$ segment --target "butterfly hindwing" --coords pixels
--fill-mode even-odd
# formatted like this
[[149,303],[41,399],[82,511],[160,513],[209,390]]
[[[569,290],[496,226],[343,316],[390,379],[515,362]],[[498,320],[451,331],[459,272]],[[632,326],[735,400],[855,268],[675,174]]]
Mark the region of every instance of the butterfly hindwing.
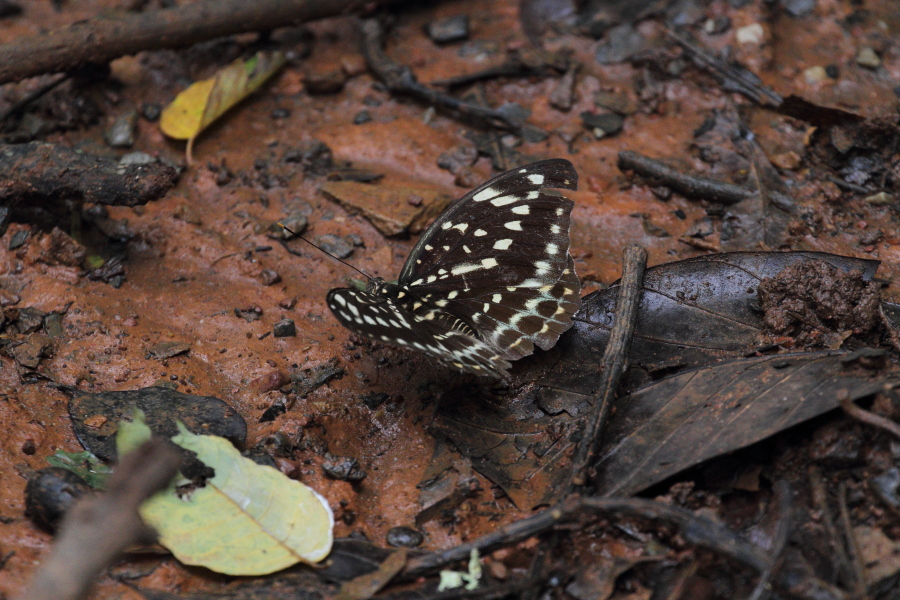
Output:
[[446,321],[420,318],[400,306],[394,300],[349,288],[338,288],[330,291],[327,297],[327,303],[343,326],[358,334],[378,341],[421,351],[450,363],[462,370],[481,373],[494,372],[505,374],[510,365],[499,353],[476,338],[452,329]]

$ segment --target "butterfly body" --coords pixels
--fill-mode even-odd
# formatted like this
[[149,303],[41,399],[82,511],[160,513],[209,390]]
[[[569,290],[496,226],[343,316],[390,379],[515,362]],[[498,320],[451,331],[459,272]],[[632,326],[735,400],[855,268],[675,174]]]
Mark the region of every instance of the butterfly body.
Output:
[[570,317],[580,306],[580,286],[569,251],[569,216],[574,202],[549,189],[576,189],[578,176],[570,162],[562,159],[552,159],[513,169],[494,178],[456,201],[425,231],[407,259],[396,284],[372,277],[365,291],[344,288],[332,289],[327,296],[328,306],[343,325],[354,332],[382,342],[413,348],[445,361],[459,369],[480,374],[506,375],[511,361],[532,353],[535,345],[548,350],[571,325]]

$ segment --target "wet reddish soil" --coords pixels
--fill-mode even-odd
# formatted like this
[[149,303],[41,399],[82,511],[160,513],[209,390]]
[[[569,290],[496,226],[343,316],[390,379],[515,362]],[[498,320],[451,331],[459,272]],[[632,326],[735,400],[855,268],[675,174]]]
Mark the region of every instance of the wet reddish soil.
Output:
[[[415,526],[420,482],[436,444],[428,429],[440,393],[459,377],[425,357],[387,347],[371,350],[355,343],[330,314],[324,302],[326,292],[354,275],[350,270],[308,247],[295,257],[266,235],[269,226],[295,211],[307,212],[310,236],[359,234],[363,243],[348,260],[372,275],[395,278],[416,239],[386,239],[365,219],[350,214],[318,193],[322,177],[294,175],[284,185],[260,186],[260,170],[278,171],[282,153],[304,140],[319,139],[330,147],[336,160],[385,175],[377,186],[426,185],[456,197],[467,191],[435,163],[442,153],[466,141],[467,126],[411,100],[392,98],[365,72],[353,72],[338,93],[315,95],[306,92],[305,76],[361,64],[355,21],[348,17],[309,24],[314,36],[310,57],[296,61],[197,139],[193,163],[164,199],[136,208],[110,207],[109,218],[130,230],[125,283],[119,288],[81,276],[82,268],[43,262],[35,246],[46,232],[15,222],[0,242],[0,285],[18,306],[63,312],[64,335],[53,341],[52,356],[42,359],[38,371],[57,382],[97,391],[136,389],[163,381],[186,393],[219,396],[248,421],[248,446],[274,432],[326,441],[331,454],[358,457],[368,476],[357,485],[324,477],[314,451],[283,467],[323,494],[336,511],[338,537],[357,531],[382,544],[391,526]],[[769,159],[793,150],[802,160],[780,174],[795,183],[797,204],[818,214],[819,228],[796,227],[777,249],[816,250],[882,260],[879,277],[891,281],[900,265],[900,244],[893,207],[873,205],[838,189],[826,203],[822,182],[809,179],[804,162],[809,126],[722,90],[710,77],[693,68],[655,85],[649,100],[634,89],[642,69],[625,63],[602,66],[592,58],[598,42],[586,36],[547,34],[546,49],[570,48],[580,63],[574,107],[564,113],[547,104],[558,77],[497,78],[484,83],[483,92],[493,106],[512,100],[532,110],[528,122],[552,133],[545,141],[517,146],[518,153],[539,158],[566,157],[574,163],[581,177],[570,235],[577,268],[588,292],[619,277],[622,247],[637,242],[648,249],[652,265],[706,253],[679,240],[706,212],[706,204],[676,195],[662,202],[645,185],[633,185],[616,167],[616,154],[625,149],[664,159],[684,170],[706,171],[695,150],[693,133],[710,113],[739,103]],[[820,0],[814,14],[801,19],[771,13],[766,2],[754,1],[739,10],[719,1],[701,9],[707,16],[729,15],[733,26],[723,34],[701,38],[711,49],[731,45],[734,56],[776,91],[873,117],[894,112],[898,101],[892,89],[900,80],[900,25],[892,1],[866,2],[867,17],[849,29],[837,24],[855,10],[849,0]],[[56,450],[81,451],[69,421],[65,396],[41,382],[24,383],[12,358],[1,356],[0,366],[0,556],[13,551],[0,572],[0,594],[16,594],[53,539],[23,516],[25,475]],[[479,70],[528,43],[519,24],[518,2],[462,0],[400,9],[386,51],[410,66],[423,83]],[[114,118],[147,102],[165,105],[192,79],[207,77],[227,61],[209,44],[205,49],[125,57],[111,64],[118,91],[97,95],[104,115],[95,126],[47,136],[45,140],[109,154],[102,135]],[[483,492],[462,506],[453,525],[432,520],[423,526],[426,549],[446,548],[524,516],[506,498],[494,499],[491,482],[479,475]],[[105,1],[27,4],[23,16],[0,21],[0,43],[116,10],[121,2]],[[346,375],[298,401],[272,423],[257,423],[280,392],[260,390],[271,373],[321,365],[337,359]],[[581,125],[580,112],[595,110],[594,97],[602,89],[638,105],[618,135],[597,139]],[[139,585],[188,592],[200,588],[214,576],[163,557]],[[423,26],[436,18],[469,13],[472,31],[468,47],[489,49],[461,56],[460,44],[438,47],[423,34]],[[165,139],[155,123],[140,118],[134,149],[183,163],[184,144]],[[133,589],[104,576],[94,598],[139,598]],[[162,360],[148,358],[148,349],[164,341],[190,344],[189,353]],[[882,67],[872,71],[854,63],[862,39],[881,53]],[[809,84],[804,68],[839,64],[839,77]],[[735,30],[757,22],[763,26],[762,43],[736,43]],[[266,334],[284,317],[296,321],[297,337],[277,338]],[[389,394],[389,400],[372,411],[359,398],[374,391]],[[488,157],[480,157],[473,169],[482,182],[495,174]],[[25,227],[32,233],[24,248],[7,250],[11,237]],[[209,167],[224,164],[236,176],[222,187]],[[638,27],[646,36],[661,36],[660,21],[649,19]],[[261,307],[261,319],[248,323],[233,311]],[[861,245],[859,236],[874,226],[884,231],[879,240]],[[282,281],[265,286],[259,277],[266,268],[278,272]],[[356,126],[352,120],[363,109],[373,120]],[[288,109],[288,117],[272,118],[275,109]],[[885,294],[898,297],[893,284]]]

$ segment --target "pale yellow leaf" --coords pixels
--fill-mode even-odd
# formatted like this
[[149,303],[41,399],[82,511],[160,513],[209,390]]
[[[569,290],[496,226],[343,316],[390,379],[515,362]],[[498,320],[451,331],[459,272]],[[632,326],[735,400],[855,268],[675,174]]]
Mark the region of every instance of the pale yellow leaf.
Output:
[[[179,495],[174,488],[161,492],[142,505],[140,512],[145,521],[158,532],[161,544],[167,548],[184,564],[203,566],[215,571],[232,575],[260,575],[280,570],[299,562],[313,563],[322,560],[330,551],[333,539],[333,516],[326,500],[309,487],[288,478],[279,471],[244,458],[227,439],[214,436],[194,435],[179,423],[179,434],[171,439],[177,444],[196,453],[200,460],[215,471],[215,476],[205,482],[205,486]],[[130,446],[141,440],[124,444]]]
[[223,68],[212,78],[196,82],[182,92],[163,110],[160,120],[160,127],[164,134],[172,138],[189,140],[189,146],[199,133],[237,103],[257,89],[285,63],[284,55],[279,52],[260,52],[248,60],[240,59]]

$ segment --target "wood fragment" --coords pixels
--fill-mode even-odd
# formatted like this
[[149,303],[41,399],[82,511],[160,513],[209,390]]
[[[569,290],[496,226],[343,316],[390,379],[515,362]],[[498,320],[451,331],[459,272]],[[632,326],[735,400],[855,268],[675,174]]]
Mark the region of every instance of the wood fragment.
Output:
[[73,600],[83,598],[102,570],[128,547],[148,539],[149,531],[138,514],[138,506],[153,494],[166,486],[175,474],[180,463],[180,454],[160,439],[147,442],[124,457],[109,480],[106,491],[98,496],[81,500],[67,515],[48,558],[43,562],[19,600]]
[[589,471],[596,461],[602,441],[602,435],[608,419],[613,398],[619,382],[627,364],[627,357],[636,323],[638,309],[642,295],[642,285],[644,272],[646,268],[647,251],[639,246],[631,246],[625,249],[623,261],[623,273],[617,300],[615,319],[601,364],[602,369],[600,387],[594,397],[592,414],[584,430],[573,464],[570,488],[579,488],[585,486],[594,477]]
[[732,184],[715,181],[682,173],[657,160],[644,156],[632,151],[624,151],[619,153],[617,166],[622,171],[633,171],[643,177],[651,180],[657,185],[662,184],[686,196],[719,203],[726,205],[736,204],[754,195],[754,191]]
[[264,31],[346,13],[377,4],[386,4],[389,0],[366,1],[360,0],[207,0],[182,4],[176,8],[129,14],[123,17],[88,20],[76,23],[65,29],[21,38],[0,47],[0,84],[46,73],[62,72],[87,63],[104,64],[116,58],[142,51],[185,47],[196,43],[243,32]]
[[498,129],[518,130],[523,124],[500,111],[460,100],[446,94],[430,88],[418,82],[410,68],[391,59],[383,50],[385,33],[384,28],[377,18],[363,20],[361,26],[363,41],[363,52],[369,67],[373,72],[387,87],[393,93],[411,96],[427,104]]

